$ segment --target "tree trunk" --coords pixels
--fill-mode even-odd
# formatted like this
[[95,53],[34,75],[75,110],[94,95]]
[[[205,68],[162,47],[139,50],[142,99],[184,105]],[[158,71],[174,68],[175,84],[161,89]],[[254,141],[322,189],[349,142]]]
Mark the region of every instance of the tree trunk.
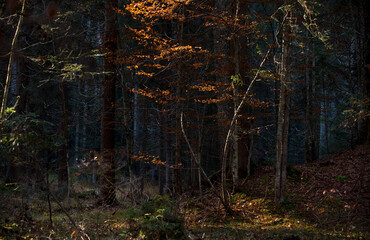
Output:
[[[224,205],[228,212],[230,210],[227,193],[225,186],[227,171],[227,156],[224,156],[224,152],[223,150],[227,136],[227,131],[224,127],[227,123],[227,119],[229,119],[229,112],[228,101],[222,101],[217,104],[218,130],[219,141],[220,147],[219,157],[221,169],[221,182],[222,180],[221,188],[221,197]],[[213,50],[216,57],[215,67],[218,75],[216,81],[222,83],[228,83],[228,78],[226,70],[227,61],[224,55],[229,56],[229,44],[227,40],[227,36],[228,34],[225,29],[220,28],[216,28],[213,32]],[[216,10],[215,14],[219,15],[224,11],[228,11],[229,0],[217,0],[215,4]],[[221,90],[221,95],[223,92]]]
[[[182,147],[181,128],[180,118],[181,110],[181,105],[180,100],[178,100],[176,112],[176,138],[175,155],[176,153],[175,160],[174,176],[175,184],[175,191],[178,195],[182,193],[182,187],[181,168],[182,168],[181,163],[181,151],[182,153],[181,145]],[[181,91],[180,87],[177,87],[177,96],[180,97]]]
[[[172,134],[167,134],[165,140],[166,138],[166,152],[167,150],[166,159],[166,188],[167,192],[165,193],[176,192],[175,185],[176,184],[175,179],[174,172],[171,168],[170,166],[175,167],[175,163],[172,159],[176,158],[176,150],[174,153],[173,145],[174,139]],[[173,122],[169,115],[171,115],[167,111],[165,114],[166,121],[166,125],[168,128],[172,128],[174,126],[172,122]]]
[[[148,132],[149,118],[148,110],[148,106],[145,106],[145,108],[143,112],[143,129],[141,147],[141,152],[145,154],[146,154],[147,150],[147,145],[149,136]],[[147,170],[146,164],[143,159],[140,162],[140,185],[139,189],[141,198],[142,201],[143,199],[143,194],[144,190],[145,178]],[[144,96],[141,96],[142,102],[142,104],[145,104],[143,97]]]
[[[231,168],[233,184],[233,191],[238,190],[239,174],[239,145],[240,141],[239,136],[239,120],[237,120],[235,124],[234,130],[232,134],[232,150],[231,157],[232,155],[231,164]],[[238,36],[234,36],[234,62],[235,66],[234,79],[238,79],[232,82],[233,86],[234,113],[234,115],[239,104],[239,96],[238,98],[239,93],[238,89],[241,81],[242,81],[240,73],[239,64],[239,41]],[[238,17],[239,5],[239,1],[237,0],[236,12],[235,17],[236,18]]]
[[62,110],[61,129],[62,141],[63,141],[59,155],[58,170],[58,186],[64,195],[69,193],[69,188],[68,183],[69,185],[68,166],[68,124],[67,103],[67,99],[66,84],[63,79],[60,83],[61,97],[61,112]]
[[7,99],[11,80],[13,64],[13,61],[15,53],[15,49],[20,30],[23,21],[23,17],[25,12],[25,0],[23,0],[22,7],[18,22],[14,36],[12,41],[10,54],[5,84],[1,106],[0,113],[0,133],[2,128],[1,123],[2,119],[3,120],[6,107],[7,107]]
[[370,31],[370,1],[360,1],[361,5],[359,8],[361,9],[360,18],[362,23],[360,27],[361,35],[362,48],[359,50],[362,55],[363,61],[359,62],[360,75],[359,78],[359,88],[361,89],[360,96],[361,102],[363,102],[363,106],[364,116],[360,116],[359,127],[359,136],[357,144],[363,144],[366,142],[370,142],[370,41],[369,37]]
[[[133,176],[132,160],[134,141],[134,120],[135,122],[134,115],[135,101],[131,101],[129,94],[129,90],[126,86],[125,80],[121,74],[122,96],[123,114],[124,136],[126,147],[126,157],[128,165],[130,182],[132,180]],[[134,75],[132,75],[131,78],[132,82],[135,82]],[[136,97],[136,93],[134,93],[134,100]]]
[[[240,117],[237,118],[232,136],[233,141],[232,144],[232,163],[233,185],[233,190],[238,190],[239,186],[239,179],[244,177],[250,174],[250,170],[251,164],[250,165],[252,146],[252,136],[249,132],[252,126],[252,121],[248,118],[253,114],[249,110],[248,106],[243,106],[238,114]],[[234,88],[233,92],[234,108],[234,116],[242,99],[242,95],[247,89],[249,78],[247,77],[250,66],[249,65],[248,43],[247,36],[245,36],[241,30],[240,32],[237,26],[233,31],[233,42],[234,72],[234,80],[232,83]],[[238,12],[242,11],[248,7],[249,4],[238,0],[234,2],[234,6],[235,16],[234,14],[235,24],[237,24],[237,20],[241,14]]]
[[[363,67],[365,67],[365,72],[363,80],[363,85],[365,102],[367,103],[366,106],[365,111],[367,112],[367,116],[365,118],[364,123],[363,123],[361,132],[363,135],[364,142],[370,143],[370,40],[368,39],[367,38],[367,42],[365,54],[365,63]],[[365,1],[364,13],[365,19],[365,27],[366,25],[365,31],[366,35],[364,36],[369,36],[370,34],[370,3],[369,1]]]
[[[178,80],[176,88],[177,103],[176,104],[176,126],[175,135],[176,133],[175,160],[174,176],[175,186],[175,192],[180,195],[182,192],[181,165],[182,143],[181,131],[180,116],[182,109],[182,104],[181,100],[182,94],[181,85],[184,81],[183,76],[182,60],[180,59],[178,70]],[[177,37],[180,47],[183,43],[184,25],[182,20],[177,26],[178,33]],[[186,5],[182,4],[181,14],[185,20],[185,16],[184,14],[185,10],[185,6]]]
[[200,198],[202,198],[202,183],[201,179],[202,179],[201,173],[202,163],[202,156],[203,136],[204,121],[205,113],[205,108],[206,107],[202,106],[200,108],[198,120],[198,148],[197,153],[198,161],[197,168],[198,186],[199,190]]
[[[160,140],[159,138],[160,146],[159,144],[160,152],[160,159],[158,159],[162,162],[166,162],[166,151],[165,147],[166,143],[166,138],[167,132],[165,132],[165,127],[164,127],[166,123],[165,118],[167,118],[163,115],[166,113],[161,113],[160,116],[160,126],[161,124],[160,133]],[[158,180],[159,194],[162,195],[163,195],[164,191],[165,178],[165,174],[163,172],[163,167],[161,164],[157,164],[158,174]]]
[[118,36],[115,10],[118,6],[117,0],[105,0],[105,29],[104,44],[106,51],[106,55],[104,59],[104,69],[105,73],[103,83],[103,104],[101,130],[102,131],[101,142],[101,154],[102,158],[101,171],[102,176],[101,181],[101,199],[104,204],[111,205],[116,203],[115,190],[115,177],[114,144],[114,140],[115,126],[114,122],[115,114],[115,96],[116,74],[116,66],[115,59],[117,48],[117,34]]
[[[79,152],[80,144],[79,146],[80,140],[80,130],[81,122],[80,120],[81,116],[80,112],[80,108],[79,103],[76,107],[77,109],[75,119],[76,119],[75,134],[74,153],[74,165],[77,166],[78,162]],[[77,97],[77,102],[80,103],[81,101],[81,95],[80,97],[81,91],[81,80],[78,80],[77,90],[77,94],[76,99]]]
[[329,102],[328,104],[329,94],[326,88],[327,77],[327,73],[324,73],[324,75],[322,79],[322,85],[324,100],[324,114],[324,128],[325,140],[325,144],[326,154],[328,155],[330,154],[329,141],[329,137],[328,114]]
[[[289,121],[290,96],[291,86],[290,60],[291,52],[291,38],[290,38],[292,31],[291,25],[292,17],[292,11],[290,8],[289,11],[287,22],[283,27],[283,39],[282,44],[281,69],[280,77],[281,81],[278,120],[276,142],[276,171],[275,194],[275,201],[277,204],[281,203],[284,199],[286,180],[286,173],[287,157],[288,143]],[[284,4],[289,4],[292,2],[290,0],[286,0]]]
[[[133,95],[132,117],[132,137],[130,141],[130,151],[128,152],[130,156],[137,156],[139,151],[138,149],[140,147],[138,146],[141,129],[140,120],[141,119],[139,105],[140,105],[139,100],[140,96],[135,92]],[[134,159],[130,157],[129,160],[129,174],[131,186],[131,190],[134,194],[135,174],[135,161]],[[138,87],[139,86],[134,87],[137,89]],[[135,79],[132,80],[135,81]]]
[[[319,106],[317,103],[316,91],[316,87],[314,75],[315,60],[314,51],[314,47],[313,42],[308,42],[306,48],[306,59],[305,63],[306,71],[305,79],[306,81],[306,90],[305,94],[306,100],[305,125],[305,142],[306,158],[306,162],[312,162],[319,158],[319,148],[320,128],[320,111]],[[308,39],[308,32],[306,36]]]

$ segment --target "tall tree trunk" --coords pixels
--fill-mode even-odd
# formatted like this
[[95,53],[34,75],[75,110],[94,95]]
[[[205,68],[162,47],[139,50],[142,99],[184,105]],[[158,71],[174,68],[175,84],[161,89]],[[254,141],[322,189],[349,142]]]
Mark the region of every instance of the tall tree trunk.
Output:
[[198,146],[197,153],[198,161],[197,168],[198,186],[199,190],[200,198],[202,198],[202,180],[201,182],[202,177],[201,173],[202,163],[202,156],[203,140],[204,136],[203,135],[204,122],[205,112],[205,107],[203,106],[201,106],[198,115]]
[[[8,156],[3,157],[8,159],[8,164],[6,173],[5,178],[5,182],[8,183],[14,183],[18,181],[18,164],[19,166],[21,161],[25,161],[20,157],[20,150],[18,149],[12,154],[8,154]],[[17,95],[18,97],[16,103],[16,109],[18,113],[19,107],[19,101],[20,97],[19,90],[22,72],[21,71],[21,65],[20,58],[15,58],[12,65],[13,70],[12,71],[12,76],[10,80],[11,81],[10,88],[9,92],[10,90],[11,95]],[[0,123],[1,125],[1,121],[0,119]]]
[[[313,161],[317,160],[320,156],[320,152],[321,132],[321,113],[322,115],[321,108],[321,103],[317,97],[313,102],[313,110],[314,120],[313,124],[314,134],[313,139],[314,139],[312,147],[311,146],[313,153]],[[315,78],[316,74],[315,72],[316,68],[315,49],[315,45],[313,41],[312,46],[312,70],[313,90],[313,94],[314,96],[318,96],[319,92],[319,83],[318,79]]]
[[[316,91],[316,87],[314,75],[315,62],[314,49],[314,44],[311,39],[311,42],[307,42],[306,51],[306,58],[305,62],[306,72],[305,78],[306,82],[306,93],[305,91],[306,99],[305,126],[305,142],[306,158],[306,162],[312,162],[319,158],[319,149],[320,127],[320,111],[319,107],[317,103]],[[308,31],[306,36],[308,39]]]
[[[171,143],[170,135],[166,133],[165,138],[166,153],[166,157],[165,176],[165,184],[164,189],[165,194],[169,194],[171,189],[171,176],[170,167],[172,163],[172,159]],[[169,121],[167,117],[167,126],[169,126]]]
[[[361,15],[359,10],[360,4],[355,0],[353,1],[349,1],[348,7],[350,11],[353,26],[352,27],[355,31],[351,38],[351,42],[348,51],[348,80],[349,84],[348,85],[350,90],[351,98],[353,98],[348,101],[355,102],[359,102],[361,95],[361,90],[358,94],[358,88],[362,89],[361,88],[361,75],[361,68],[359,67],[361,64],[361,60],[362,42],[361,44],[362,37],[357,33],[361,31],[360,23],[361,21]],[[358,121],[353,121],[350,126],[350,144],[351,148],[355,148],[355,144],[359,142],[359,137],[358,133],[359,127],[359,118]],[[355,13],[354,9],[358,9]]]
[[[176,133],[175,160],[174,176],[175,186],[175,191],[178,195],[182,193],[182,187],[181,168],[182,170],[181,161],[181,156],[182,148],[181,150],[182,145],[181,130],[180,115],[182,110],[181,109],[181,103],[179,99],[177,103],[176,116]],[[181,91],[180,87],[178,86],[176,90],[177,92],[177,96],[180,97]],[[182,78],[180,77],[179,81]]]
[[[20,114],[26,114],[28,111],[28,97],[25,91],[29,84],[28,74],[29,74],[28,64],[27,59],[23,55],[19,55],[18,58],[19,72],[23,74],[18,74],[17,81],[17,93],[16,93],[19,98],[19,99],[18,103],[16,107],[16,111]],[[23,41],[27,41],[25,36],[23,37],[26,39],[22,39]]]
[[[231,157],[232,155],[231,164],[231,168],[233,183],[233,191],[238,190],[239,174],[239,145],[240,141],[239,136],[239,120],[237,120],[235,124],[234,130],[232,136],[232,150]],[[239,63],[239,41],[238,36],[234,36],[234,62],[235,66],[234,77],[234,81],[232,82],[233,86],[234,113],[234,115],[239,104],[239,86],[237,86],[241,84],[242,79],[241,79]],[[239,7],[239,0],[236,1],[235,19],[239,18],[238,17]]]
[[[233,179],[233,189],[238,191],[239,185],[239,179],[250,174],[250,165],[252,146],[252,135],[247,132],[251,129],[252,123],[249,119],[251,113],[249,111],[247,106],[243,106],[235,123],[235,127],[232,136],[232,156],[231,167]],[[233,90],[234,110],[234,116],[242,99],[242,95],[247,89],[249,79],[246,77],[248,72],[248,63],[247,40],[246,36],[241,33],[240,32],[237,26],[237,20],[241,15],[240,11],[245,10],[249,4],[238,0],[234,2],[235,13],[234,17],[235,21],[235,29],[233,29],[233,44],[234,72]]]
[[[29,68],[27,60],[23,54],[17,53],[13,61],[13,68],[17,69],[16,73],[17,74],[13,73],[14,77],[12,78],[15,84],[15,91],[14,93],[17,97],[16,112],[22,115],[27,113],[28,105],[28,99],[25,90],[28,85],[29,80],[27,76],[29,75]],[[24,166],[19,163],[29,161],[25,159],[17,159],[16,156],[9,156],[9,163],[6,176],[6,182],[10,182],[13,183],[18,181],[18,174],[24,170]],[[21,38],[21,47],[25,47],[27,41],[27,36],[25,33]]]
[[[290,5],[287,11],[289,11],[287,22],[283,27],[283,34],[281,64],[281,69],[280,77],[281,81],[278,120],[276,142],[276,170],[275,193],[275,201],[277,204],[281,203],[284,199],[286,180],[286,172],[288,143],[289,121],[289,117],[291,82],[291,75],[290,71],[291,57],[291,47],[292,21],[292,10]],[[286,5],[291,4],[292,0],[286,0],[285,3]]]
[[[123,75],[121,75],[122,94],[123,116],[124,132],[124,136],[126,147],[126,156],[128,165],[130,182],[133,176],[132,161],[133,150],[134,140],[134,113],[135,101],[131,101],[129,94],[129,90],[126,85],[125,80]],[[131,78],[132,82],[135,82],[134,76],[132,73]]]
[[101,199],[104,204],[111,205],[116,203],[115,190],[115,177],[114,144],[114,140],[115,126],[114,122],[115,114],[115,96],[116,74],[116,65],[115,60],[117,48],[117,36],[118,36],[115,10],[118,6],[117,0],[105,0],[105,29],[104,44],[106,51],[106,55],[104,59],[104,69],[105,73],[103,83],[103,104],[101,130],[102,131],[101,142],[101,153],[102,157],[101,172],[102,176],[101,181]]
[[[82,103],[83,107],[81,122],[82,126],[81,146],[81,147],[86,154],[87,146],[87,133],[88,115],[88,111],[87,98],[85,97],[83,97]],[[91,181],[94,185],[96,182],[96,172],[95,174],[96,168],[96,161],[93,161],[92,164],[92,168]],[[86,95],[88,92],[89,85],[88,84],[85,80],[83,83],[83,95],[86,96]]]
[[[141,146],[141,152],[145,154],[147,153],[147,145],[149,136],[148,131],[149,120],[148,105],[142,105],[146,108],[143,111],[143,118],[142,116],[143,122],[143,128]],[[144,190],[145,178],[147,170],[146,164],[143,159],[140,162],[140,184],[139,191],[141,198],[142,201],[143,199],[143,194]],[[142,102],[141,104],[145,104],[145,102],[143,98],[143,96],[141,96]]]
[[61,126],[61,132],[63,143],[59,154],[58,171],[58,183],[59,189],[61,189],[64,195],[69,193],[69,183],[68,156],[68,126],[67,103],[67,98],[66,83],[62,79],[60,83],[61,97],[61,109],[62,113]]
[[5,110],[7,106],[7,101],[11,79],[13,66],[13,62],[15,55],[15,49],[21,26],[23,21],[23,17],[25,12],[25,0],[23,0],[22,7],[18,22],[14,36],[12,42],[11,47],[7,72],[4,90],[3,91],[3,95],[0,112],[0,134],[1,132],[1,127],[2,129],[1,123],[4,117]]
[[361,33],[360,39],[361,37],[362,47],[359,52],[362,54],[362,61],[359,62],[360,75],[359,78],[359,86],[361,90],[360,95],[361,102],[363,102],[363,109],[361,109],[365,114],[361,118],[359,124],[359,133],[358,144],[362,144],[366,142],[370,142],[370,41],[369,37],[370,33],[370,1],[360,1],[361,6],[358,8],[361,9],[360,15],[361,23],[360,29]]
[[[180,195],[182,192],[181,165],[182,143],[180,117],[182,110],[182,102],[181,98],[182,96],[181,83],[182,85],[184,80],[183,77],[183,69],[181,57],[179,61],[178,74],[178,80],[176,88],[177,103],[176,104],[176,128],[175,133],[176,137],[175,156],[174,181],[175,181],[175,192]],[[183,44],[184,24],[182,20],[177,26],[177,33],[178,31],[177,39],[180,46]],[[182,4],[181,14],[185,20],[185,14],[184,16],[185,8],[185,4]]]
[[[140,97],[136,91],[133,95],[132,117],[132,137],[131,139],[129,155],[136,156],[137,156],[138,152],[138,141],[140,133],[141,128],[140,124],[140,120],[139,99]],[[131,191],[135,190],[134,189],[135,169],[135,161],[134,159],[130,157],[129,160],[129,174],[131,186],[132,187]],[[136,86],[137,90],[138,86]]]
[[[80,108],[79,104],[77,104],[76,109],[76,114],[75,118],[76,120],[75,133],[74,152],[74,165],[76,165],[77,167],[78,162],[79,152],[80,144],[79,146],[80,140],[80,131],[81,123],[80,118],[81,120]],[[81,80],[78,80],[77,91],[77,102],[80,103],[81,101]]]
[[329,141],[329,137],[328,114],[329,102],[328,104],[329,94],[325,84],[327,81],[327,73],[324,73],[324,75],[322,79],[322,90],[324,98],[324,108],[323,106],[324,112],[324,126],[325,142],[326,154],[328,155],[330,154]]
[[[365,110],[367,113],[367,115],[361,128],[362,128],[361,133],[363,133],[363,136],[364,142],[370,142],[370,39],[368,38],[367,37],[367,42],[365,54],[365,63],[363,67],[365,67],[365,72],[363,81],[363,85],[365,102],[367,103],[366,106]],[[366,25],[365,31],[366,35],[364,36],[369,36],[370,34],[370,3],[369,1],[365,1],[364,13],[365,19],[365,27]]]
[[[166,162],[166,151],[165,147],[166,143],[166,135],[169,134],[165,131],[165,127],[164,127],[166,123],[165,119],[166,119],[165,113],[161,113],[160,116],[160,126],[161,124],[160,133],[160,140],[159,138],[160,146],[159,144],[160,151],[160,161],[162,162]],[[163,167],[161,164],[157,164],[158,174],[158,180],[159,194],[162,195],[164,194],[165,175],[163,171]]]
[[[226,124],[230,114],[229,113],[228,101],[222,101],[217,104],[218,130],[220,148],[219,157],[221,169],[221,180],[223,184],[221,184],[221,197],[224,205],[228,212],[230,210],[229,203],[225,186],[227,171],[227,156],[224,156],[224,150],[225,140],[227,137],[227,130],[224,126],[228,124]],[[227,61],[225,57],[229,55],[229,44],[227,40],[227,36],[228,34],[225,29],[221,28],[216,28],[213,32],[213,51],[217,58],[215,63],[215,67],[217,71],[217,77],[216,81],[224,84],[228,82],[228,78],[225,67],[227,65]],[[229,0],[217,0],[215,3],[216,11],[215,15],[220,15],[224,11],[229,11]],[[225,92],[222,91],[221,94]]]

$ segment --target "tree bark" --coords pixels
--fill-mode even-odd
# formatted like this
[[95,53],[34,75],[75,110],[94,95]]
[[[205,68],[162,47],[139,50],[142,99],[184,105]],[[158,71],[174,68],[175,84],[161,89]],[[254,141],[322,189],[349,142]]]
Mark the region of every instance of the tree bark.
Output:
[[[161,124],[160,133],[160,140],[159,138],[160,146],[159,144],[160,152],[160,161],[165,162],[167,161],[166,156],[167,158],[166,151],[165,147],[166,143],[166,138],[167,132],[165,132],[166,116],[164,114],[166,113],[161,113],[160,116],[160,126]],[[165,174],[163,170],[164,167],[160,164],[157,164],[158,174],[158,180],[159,194],[163,196],[165,184]]]
[[275,201],[277,204],[281,203],[284,199],[286,180],[286,169],[287,161],[288,143],[289,121],[290,96],[291,86],[291,75],[290,71],[291,53],[291,40],[290,36],[292,32],[291,24],[292,18],[292,12],[291,5],[289,8],[288,4],[291,4],[291,0],[286,0],[285,3],[288,7],[289,15],[288,13],[287,23],[283,27],[283,39],[282,44],[281,69],[280,77],[281,81],[279,106],[278,119],[277,134],[276,139],[276,170],[275,193]]
[[[13,62],[15,53],[15,49],[20,30],[23,21],[23,17],[25,12],[25,0],[23,0],[22,7],[15,33],[12,41],[10,54],[7,72],[6,80],[4,89],[3,94],[2,102],[0,112],[0,121],[1,121],[3,120],[6,107],[7,103],[7,99],[9,91],[10,83],[12,74]],[[0,123],[0,133],[2,128],[1,126],[1,122]]]
[[[174,175],[175,181],[175,191],[178,195],[182,193],[182,189],[181,168],[181,153],[182,151],[181,146],[182,148],[181,129],[180,119],[181,109],[181,104],[180,100],[178,100],[176,110],[176,139],[175,154],[176,152],[175,161]],[[181,92],[180,86],[176,88],[178,98],[180,98]]]
[[[175,187],[175,191],[178,195],[182,193],[182,185],[181,168],[182,170],[181,163],[182,143],[181,132],[180,119],[180,115],[182,111],[182,102],[181,98],[182,96],[181,83],[182,85],[184,80],[183,75],[182,59],[180,57],[178,65],[179,65],[178,70],[178,80],[176,88],[177,103],[176,104],[176,138],[175,155],[176,153],[175,160],[174,177]],[[180,45],[184,44],[183,43],[184,25],[182,20],[177,26],[178,34],[177,39]],[[185,20],[185,16],[184,14],[185,10],[185,6],[186,5],[182,4],[181,14]]]
[[361,9],[360,17],[361,21],[361,26],[360,26],[362,47],[360,50],[360,54],[362,54],[363,61],[360,61],[358,65],[360,70],[359,82],[359,86],[361,90],[360,94],[360,98],[363,103],[363,107],[364,115],[360,117],[359,126],[359,136],[357,144],[363,144],[370,141],[370,41],[369,37],[370,31],[370,1],[360,1],[361,5],[359,8]]
[[[316,91],[316,87],[314,75],[315,62],[314,49],[314,45],[313,40],[307,40],[306,53],[306,58],[305,62],[306,72],[305,78],[306,84],[306,93],[305,91],[306,99],[305,126],[305,142],[306,158],[306,162],[312,162],[319,158],[320,124],[320,109],[317,103]],[[308,39],[308,32],[306,36]]]
[[69,173],[68,166],[68,123],[67,106],[67,102],[66,83],[62,79],[60,83],[61,99],[61,112],[62,110],[61,129],[62,141],[63,141],[60,152],[59,151],[58,172],[58,185],[59,189],[63,192],[63,195],[67,194],[68,196],[69,190],[69,176],[68,171]]
[[[231,157],[232,155],[231,164],[231,168],[233,184],[233,193],[238,188],[239,176],[239,160],[240,162],[239,154],[240,150],[239,149],[240,138],[239,137],[240,134],[239,129],[239,120],[237,119],[235,123],[235,127],[232,134],[232,150]],[[239,52],[239,40],[237,35],[235,35],[233,41],[234,39],[234,66],[235,64],[234,78],[239,80],[236,81],[238,82],[232,81],[233,89],[234,111],[234,115],[239,104],[239,93],[238,89],[241,82],[242,81],[240,73]],[[239,7],[239,0],[236,1],[235,20],[235,25],[238,17]],[[234,28],[234,32],[236,31]]]
[[101,183],[101,199],[104,204],[111,205],[116,204],[115,189],[115,175],[114,144],[115,122],[114,124],[115,112],[115,96],[116,74],[116,65],[115,60],[117,48],[117,34],[118,36],[115,10],[118,6],[117,0],[105,0],[105,29],[104,44],[106,51],[106,55],[104,59],[104,69],[105,73],[103,83],[103,104],[101,130],[102,131],[101,142],[101,154],[102,158],[101,171],[102,176]]
[[[80,144],[79,146],[80,140],[80,129],[81,123],[80,118],[81,120],[80,111],[80,106],[78,105],[75,107],[77,108],[77,112],[75,118],[76,124],[75,129],[75,133],[74,152],[74,165],[77,166],[78,162],[79,152]],[[76,99],[77,97],[77,102],[80,103],[81,101],[81,95],[80,97],[81,91],[81,80],[78,80],[77,90],[77,94]]]
[[[239,179],[244,177],[250,174],[250,163],[252,147],[252,136],[249,132],[252,126],[252,122],[248,119],[252,115],[249,110],[248,106],[244,106],[237,115],[241,116],[237,118],[235,124],[235,128],[232,135],[232,161],[233,189],[238,191],[239,185]],[[241,14],[240,12],[248,7],[248,3],[242,2],[238,0],[234,2],[234,11],[235,27],[233,30],[233,45],[234,71],[234,79],[237,80],[232,82],[233,86],[234,114],[235,114],[242,99],[242,93],[246,91],[250,79],[247,77],[249,68],[248,47],[247,38],[237,25],[237,21]]]
[[[145,106],[145,108],[143,111],[143,128],[141,144],[141,152],[145,154],[147,151],[147,146],[149,135],[148,133],[149,117],[148,109],[146,108],[149,106]],[[145,178],[147,170],[146,164],[143,159],[140,162],[140,182],[139,193],[141,197],[141,200],[143,200],[143,194],[144,190]],[[142,104],[144,104],[144,100],[142,95],[141,97],[142,101]]]
[[[218,130],[220,148],[219,157],[221,169],[221,180],[223,184],[221,184],[221,195],[222,201],[226,210],[230,211],[229,203],[225,186],[226,179],[227,163],[227,156],[224,156],[223,148],[225,141],[227,137],[227,131],[224,127],[228,118],[229,113],[228,101],[222,101],[217,104]],[[225,66],[227,66],[227,61],[224,55],[229,56],[229,44],[227,40],[227,33],[225,29],[220,28],[216,28],[213,32],[213,46],[213,50],[216,57],[215,67],[218,74],[216,80],[217,82],[226,83],[228,78]],[[217,0],[215,3],[216,11],[215,15],[220,15],[224,11],[229,11],[229,0]],[[222,90],[220,94],[224,93]]]
[[328,101],[329,97],[329,93],[326,88],[327,77],[327,73],[324,73],[324,75],[322,79],[322,93],[324,97],[324,113],[323,111],[324,117],[324,124],[325,142],[325,146],[326,154],[329,155],[330,153],[329,142],[329,138],[328,113],[329,104]]

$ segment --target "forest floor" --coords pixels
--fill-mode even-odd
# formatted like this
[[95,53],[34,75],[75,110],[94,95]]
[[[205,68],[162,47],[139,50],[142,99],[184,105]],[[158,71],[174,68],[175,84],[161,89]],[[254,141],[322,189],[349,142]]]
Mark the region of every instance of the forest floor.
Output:
[[239,193],[231,194],[231,207],[234,213],[230,216],[226,214],[218,198],[206,189],[200,198],[198,192],[190,190],[173,200],[165,196],[156,196],[144,203],[135,207],[127,207],[134,204],[126,197],[126,202],[116,207],[107,208],[95,206],[96,196],[81,185],[79,189],[75,186],[75,197],[62,201],[62,207],[54,201],[51,203],[52,215],[51,221],[47,198],[36,197],[26,201],[18,191],[18,187],[2,185],[0,200],[0,239],[193,239],[285,239],[289,240],[306,239],[370,239],[370,145],[364,145],[352,150],[344,150],[309,164],[288,167],[287,200],[278,207],[273,203],[274,175],[274,166],[261,166],[252,176],[244,181]]

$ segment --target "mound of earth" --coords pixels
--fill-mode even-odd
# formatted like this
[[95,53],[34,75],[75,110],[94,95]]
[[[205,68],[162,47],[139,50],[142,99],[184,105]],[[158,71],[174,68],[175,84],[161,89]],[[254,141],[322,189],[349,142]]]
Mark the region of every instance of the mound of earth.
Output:
[[[329,224],[334,221],[355,222],[369,222],[370,210],[370,144],[359,146],[355,149],[348,149],[335,153],[311,163],[295,166],[288,166],[287,173],[287,200],[298,205],[297,208],[304,212],[314,220]],[[251,195],[258,195],[262,197],[273,198],[274,192],[274,166],[267,166],[257,171],[254,176],[245,182],[245,188]]]

